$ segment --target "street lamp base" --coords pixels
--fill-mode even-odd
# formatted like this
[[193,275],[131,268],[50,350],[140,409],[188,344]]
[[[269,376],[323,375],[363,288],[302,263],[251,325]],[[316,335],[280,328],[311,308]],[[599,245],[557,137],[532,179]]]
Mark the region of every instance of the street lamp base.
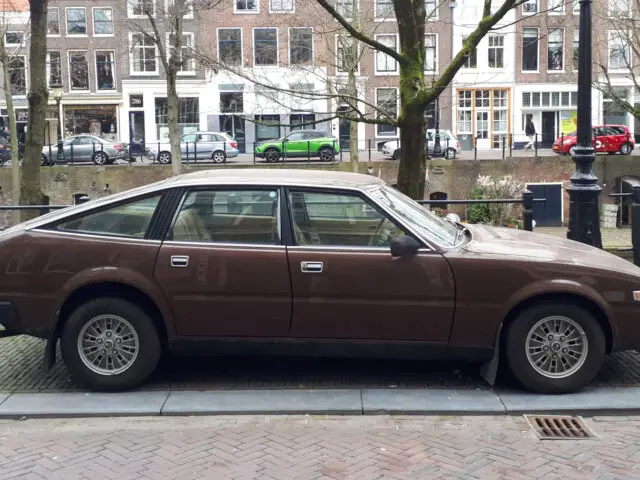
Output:
[[602,248],[599,212],[599,196],[601,188],[597,183],[597,177],[593,174],[592,165],[596,158],[595,151],[592,147],[576,147],[573,154],[573,159],[576,164],[576,169],[571,178],[571,182],[567,189],[570,201],[570,218],[567,239],[578,241],[598,248]]

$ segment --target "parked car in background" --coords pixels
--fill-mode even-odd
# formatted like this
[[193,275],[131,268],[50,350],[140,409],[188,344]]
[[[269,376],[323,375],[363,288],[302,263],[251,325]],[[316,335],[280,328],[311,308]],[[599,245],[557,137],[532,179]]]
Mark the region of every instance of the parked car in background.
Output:
[[[455,159],[461,148],[459,141],[451,131],[447,130],[440,130],[440,144],[442,156],[447,159]],[[384,144],[382,148],[382,152],[384,156],[397,160],[400,158],[400,140],[392,140]],[[430,156],[432,157],[436,156],[434,152],[435,144],[435,135],[436,131],[433,129],[428,129],[426,133],[426,145]]]
[[92,162],[97,165],[108,165],[113,163],[118,159],[124,159],[128,156],[126,149],[122,143],[117,142],[92,135],[79,135],[66,138],[62,143],[62,149],[59,153],[57,144],[49,145],[44,145],[42,153],[42,165],[49,165],[60,163]]
[[340,144],[338,139],[321,130],[294,130],[282,138],[257,142],[254,150],[256,157],[264,158],[270,163],[274,163],[287,158],[301,158],[316,157],[325,162],[331,162],[340,151]]
[[[612,154],[619,153],[623,155],[628,155],[635,149],[635,140],[629,129],[623,125],[607,125],[605,126],[595,126],[592,128],[593,136],[592,145],[598,153],[605,153]],[[555,153],[567,155],[572,153],[577,144],[577,132],[572,132],[566,135],[558,137],[553,144],[552,148]]]
[[[180,137],[180,148],[183,161],[212,161],[215,163],[224,163],[226,159],[236,157],[239,153],[237,141],[224,132],[200,131],[198,132],[191,132]],[[170,164],[172,159],[170,142],[166,141],[146,144],[149,150],[159,163],[164,164]]]
[[439,217],[374,176],[321,170],[219,169],[186,174],[61,210],[0,232],[0,337],[23,334],[46,338],[45,363],[50,367],[55,360],[57,342],[74,381],[92,389],[114,391],[136,387],[152,373],[164,351],[197,342],[212,342],[226,351],[244,353],[252,346],[269,352],[301,354],[439,357],[499,361],[528,390],[557,393],[578,391],[595,377],[607,353],[640,347],[640,269],[622,258],[578,242],[524,231],[478,225],[462,225]]
[[[0,135],[0,166],[11,160],[11,147],[10,140]],[[21,141],[18,144],[19,161],[23,159],[24,149],[24,145]]]

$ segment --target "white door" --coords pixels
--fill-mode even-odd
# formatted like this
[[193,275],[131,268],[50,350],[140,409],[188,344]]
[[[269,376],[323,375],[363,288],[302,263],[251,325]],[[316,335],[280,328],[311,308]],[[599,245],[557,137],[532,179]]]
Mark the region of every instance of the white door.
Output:
[[489,111],[476,111],[476,140],[478,149],[486,149],[490,148],[489,114]]

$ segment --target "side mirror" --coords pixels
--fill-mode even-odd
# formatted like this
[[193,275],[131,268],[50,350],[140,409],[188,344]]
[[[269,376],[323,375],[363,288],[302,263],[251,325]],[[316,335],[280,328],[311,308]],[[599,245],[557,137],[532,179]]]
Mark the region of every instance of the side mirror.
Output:
[[419,242],[415,238],[408,236],[401,236],[392,239],[390,248],[392,257],[400,257],[409,256],[415,254],[419,250],[420,246]]

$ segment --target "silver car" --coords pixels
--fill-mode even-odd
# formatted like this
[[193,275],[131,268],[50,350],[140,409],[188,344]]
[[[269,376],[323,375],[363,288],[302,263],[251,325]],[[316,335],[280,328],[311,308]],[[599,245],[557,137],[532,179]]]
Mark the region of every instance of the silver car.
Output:
[[127,150],[122,143],[116,142],[92,135],[77,135],[65,139],[62,143],[62,148],[59,152],[58,144],[48,145],[44,145],[42,153],[42,165],[49,165],[59,163],[92,162],[97,165],[105,165],[112,164],[117,159],[126,157]]
[[[444,158],[449,159],[454,159],[461,150],[460,143],[453,133],[448,130],[440,130],[440,144]],[[382,148],[383,156],[390,157],[395,160],[400,159],[400,144],[399,140],[392,140],[384,144]],[[428,129],[426,132],[426,141],[430,156],[434,156],[435,140],[435,129]]]
[[[236,157],[239,153],[237,141],[226,133],[222,132],[204,132],[193,132],[180,136],[181,157],[185,161],[211,160],[215,163],[224,163],[227,158]],[[154,155],[158,162],[162,164],[170,164],[172,159],[171,148],[169,142],[161,142],[148,144],[149,149]]]

